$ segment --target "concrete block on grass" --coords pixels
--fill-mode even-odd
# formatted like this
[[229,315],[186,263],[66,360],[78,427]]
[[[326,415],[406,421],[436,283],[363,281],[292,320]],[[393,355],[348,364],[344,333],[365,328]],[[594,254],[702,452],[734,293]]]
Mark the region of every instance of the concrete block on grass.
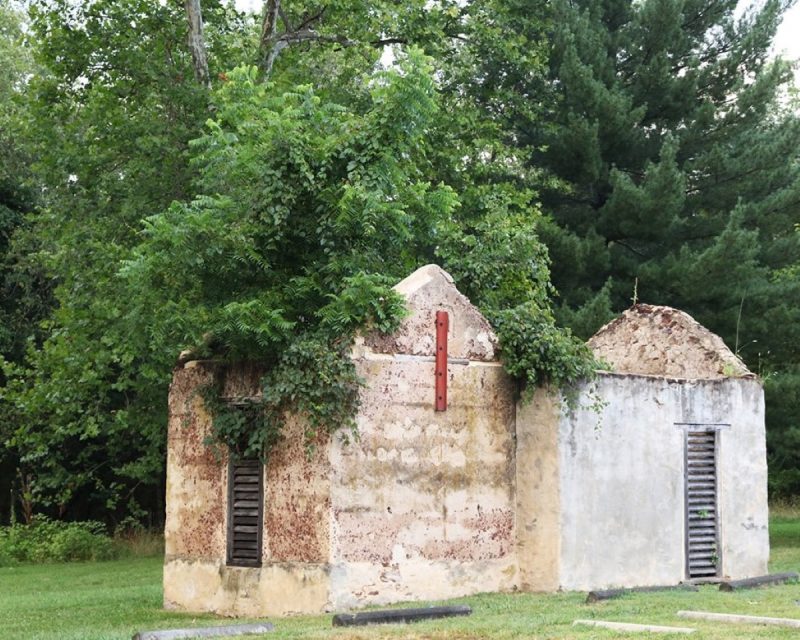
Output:
[[719,591],[734,591],[744,589],[781,584],[791,581],[796,581],[800,576],[795,572],[788,572],[784,573],[780,573],[754,577],[745,579],[720,582]]
[[800,629],[800,619],[767,617],[747,615],[694,611],[678,611],[677,615],[683,618],[696,619],[719,622],[725,622],[737,624],[747,624],[777,626],[796,628]]
[[274,625],[268,622],[259,623],[199,628],[192,628],[148,631],[138,632],[133,636],[133,640],[177,640],[218,637],[219,638],[261,634],[274,631]]
[[455,605],[451,606],[444,606],[370,611],[353,614],[336,614],[332,620],[333,626],[356,626],[376,624],[399,623],[404,623],[449,617],[470,615],[472,611],[470,607],[465,605]]
[[628,623],[610,621],[594,620],[574,620],[573,626],[580,625],[611,629],[612,630],[628,632],[665,633],[689,634],[694,633],[695,629],[690,628]]

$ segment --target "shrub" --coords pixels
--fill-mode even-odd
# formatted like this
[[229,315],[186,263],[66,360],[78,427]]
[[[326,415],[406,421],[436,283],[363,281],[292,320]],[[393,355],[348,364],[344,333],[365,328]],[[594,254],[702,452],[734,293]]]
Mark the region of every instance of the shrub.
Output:
[[75,522],[64,522],[52,520],[43,516],[39,516],[31,525],[17,524],[0,528],[0,566],[6,566],[17,563],[34,563],[103,560],[113,558],[117,553],[111,539],[106,534],[104,526],[97,521]]

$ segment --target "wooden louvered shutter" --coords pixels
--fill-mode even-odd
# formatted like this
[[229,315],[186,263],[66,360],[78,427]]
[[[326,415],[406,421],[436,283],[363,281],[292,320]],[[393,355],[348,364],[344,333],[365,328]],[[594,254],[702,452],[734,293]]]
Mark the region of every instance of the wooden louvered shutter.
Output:
[[261,566],[262,531],[263,525],[263,466],[258,459],[245,459],[229,463],[227,564],[237,566]]
[[687,575],[689,579],[716,578],[719,574],[720,564],[719,549],[717,493],[717,431],[712,429],[690,428],[686,433],[686,533]]

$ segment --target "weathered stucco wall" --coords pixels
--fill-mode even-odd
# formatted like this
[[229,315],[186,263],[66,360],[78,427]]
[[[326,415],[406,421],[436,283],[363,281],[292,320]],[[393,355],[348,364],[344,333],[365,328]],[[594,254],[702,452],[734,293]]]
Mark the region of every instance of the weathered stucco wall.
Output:
[[229,371],[210,363],[191,362],[176,370],[170,393],[170,410],[167,491],[167,520],[165,531],[164,603],[167,608],[245,616],[276,615],[326,610],[329,589],[329,468],[326,442],[319,442],[314,457],[308,458],[304,444],[302,423],[294,419],[287,423],[284,438],[273,453],[265,470],[265,496],[262,568],[230,567],[226,565],[227,503],[227,459],[217,459],[203,440],[210,433],[211,417],[205,409],[198,391],[216,378],[222,381],[222,395],[227,398],[250,397],[258,394],[259,370],[244,365]]
[[721,554],[723,575],[732,579],[737,579],[766,574],[769,555],[767,481],[766,445],[764,415],[764,397],[762,385],[756,380],[730,379],[724,384],[730,404],[731,428],[720,433],[719,453],[720,467],[720,489],[719,504],[721,523]]
[[204,439],[210,432],[210,416],[205,409],[198,390],[213,381],[214,367],[197,362],[192,362],[175,370],[169,394],[169,411],[166,500],[167,506],[165,527],[165,549],[167,561],[173,558],[212,559],[224,556],[226,547],[224,510],[226,485],[225,464],[220,462],[204,443]]
[[[271,453],[265,471],[262,567],[226,567],[227,460],[217,459],[204,442],[212,422],[198,391],[216,379],[228,399],[258,396],[260,371],[247,365],[227,370],[211,363],[189,362],[175,370],[170,399],[164,601],[168,608],[253,616],[327,611],[407,600],[436,599],[519,588],[536,591],[675,584],[685,579],[685,423],[725,423],[718,440],[718,486],[723,575],[734,578],[765,573],[768,554],[763,392],[756,379],[724,377],[731,373],[749,377],[719,339],[676,310],[638,305],[600,331],[591,344],[599,354],[629,373],[603,373],[581,388],[577,409],[567,410],[560,395],[548,389],[537,389],[531,402],[515,405],[515,386],[496,359],[496,338],[485,320],[439,267],[428,264],[397,285],[411,312],[393,336],[360,336],[351,354],[364,385],[357,422],[359,437],[346,444],[340,436],[318,441],[313,456],[307,456],[301,420],[288,417],[283,441]],[[435,412],[435,313],[449,311],[447,411]],[[715,379],[689,380],[662,376],[683,374]]]
[[[271,455],[266,468],[262,568],[237,568],[225,566],[226,469],[205,450],[202,466],[179,447],[171,449],[170,482],[176,488],[168,495],[171,518],[165,574],[165,602],[169,606],[239,615],[279,614],[358,606],[372,603],[444,597],[515,588],[518,580],[515,546],[514,385],[494,358],[496,339],[484,317],[455,288],[448,274],[431,264],[400,283],[396,289],[405,296],[410,313],[395,335],[361,337],[352,355],[365,384],[357,419],[359,438],[346,445],[339,438],[318,442],[313,458],[306,457],[301,421],[290,417],[285,426],[286,437]],[[193,387],[208,383],[215,372],[225,398],[258,396],[258,370],[246,366],[227,371],[191,363],[176,371],[171,407],[193,394]],[[435,311],[449,311],[448,410],[434,412]],[[200,448],[211,418],[196,401],[188,412],[195,427],[192,444]],[[201,527],[214,543],[201,551],[189,534],[187,526]],[[203,474],[214,477],[202,484]],[[175,411],[170,424],[180,418]]]
[[[559,456],[562,511],[560,585],[564,589],[585,590],[615,586],[676,584],[683,579],[684,552],[683,547],[683,440],[670,407],[670,385],[665,379],[600,374],[593,385],[586,386],[578,401],[582,407],[562,415],[559,426]],[[593,388],[605,404],[600,412],[592,411],[589,391]]]
[[[600,374],[593,385],[605,405],[599,413],[587,408],[565,413],[560,420],[561,554],[559,583],[562,588],[584,590],[602,587],[675,584],[686,579],[685,558],[685,528],[684,427],[678,423],[731,423],[719,433],[718,486],[723,576],[736,577],[765,573],[768,554],[766,522],[766,463],[764,445],[763,408],[760,383],[751,379],[679,380],[656,377]],[[591,404],[586,385],[581,395],[581,404]]]
[[539,388],[531,398],[518,404],[516,414],[516,510],[517,554],[520,574],[519,587],[527,591],[553,591],[559,588],[561,509],[560,473],[559,464],[559,425],[561,410],[561,399],[558,393],[551,389]]
[[224,558],[220,561],[184,560],[172,558],[164,566],[165,608],[196,612],[209,611],[220,615],[257,617],[271,615],[280,616],[304,613],[319,613],[327,610],[329,577],[328,566],[302,563],[266,563],[261,568],[225,567]]
[[436,265],[431,264],[420,268],[395,286],[395,290],[405,298],[409,315],[392,335],[372,334],[365,336],[366,346],[375,353],[416,355],[435,355],[435,334],[434,327],[435,313],[441,310],[449,313],[448,357],[484,361],[494,361],[497,339],[488,322],[474,305],[454,286],[452,276]]
[[[286,437],[271,456],[266,469],[262,568],[227,567],[225,561],[227,484],[226,463],[215,459],[203,442],[211,421],[195,391],[212,380],[213,367],[195,363],[176,372],[171,406],[193,397],[190,407],[171,415],[171,426],[190,424],[194,429],[177,431],[170,447],[165,605],[171,608],[214,611],[231,615],[276,615],[337,609],[403,600],[432,599],[515,588],[518,582],[514,521],[514,385],[498,363],[460,361],[449,365],[449,406],[446,412],[433,411],[434,361],[428,356],[374,354],[363,348],[354,356],[358,372],[368,383],[362,392],[358,439],[344,444],[340,438],[318,443],[313,458],[306,457],[301,423],[293,418],[286,424]],[[246,371],[225,377],[224,396],[254,395],[246,381],[253,377]],[[174,438],[190,438],[192,455]],[[202,548],[196,537],[214,541]]]
[[755,377],[744,364],[724,343],[722,339],[698,323],[687,313],[670,307],[644,304],[639,303],[633,306],[598,331],[587,343],[595,354],[607,363],[613,372],[690,379],[719,379],[729,377]]
[[266,469],[264,527],[263,545],[264,551],[263,562],[290,562],[327,563],[330,555],[329,543],[330,527],[330,465],[328,453],[327,439],[321,439],[315,445],[313,455],[309,456],[304,439],[304,425],[295,417],[290,417],[285,426],[285,438],[270,456]]
[[510,590],[517,584],[514,525],[514,411],[512,383],[499,364],[475,362],[449,365],[449,406],[446,412],[433,412],[434,359],[424,356],[393,356],[363,352],[356,359],[359,374],[369,381],[362,394],[362,407],[358,419],[359,440],[347,446],[336,440],[332,452],[332,543],[331,603],[336,609],[405,600],[438,599],[478,592]]

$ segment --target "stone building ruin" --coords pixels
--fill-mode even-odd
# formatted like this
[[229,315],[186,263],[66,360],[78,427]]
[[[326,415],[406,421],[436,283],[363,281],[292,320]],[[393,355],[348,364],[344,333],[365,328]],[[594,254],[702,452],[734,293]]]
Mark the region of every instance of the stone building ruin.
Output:
[[311,458],[305,453],[301,420],[288,416],[285,438],[266,464],[218,460],[203,442],[212,421],[197,390],[214,380],[224,381],[224,397],[250,397],[259,393],[259,371],[250,365],[225,369],[213,362],[193,361],[177,366],[170,392],[164,597],[166,607],[247,616],[321,612],[409,600],[434,600],[490,591],[548,591],[676,584],[688,580],[736,579],[765,573],[768,556],[764,405],[761,384],[718,338],[678,310],[639,304],[602,329],[588,343],[612,369],[581,385],[576,404],[568,406],[557,391],[537,388],[530,402],[517,403],[517,389],[499,362],[496,339],[487,321],[438,266],[426,265],[396,286],[411,313],[394,335],[360,337],[350,356],[365,382],[357,422],[360,438],[347,444],[334,436],[317,447]]

